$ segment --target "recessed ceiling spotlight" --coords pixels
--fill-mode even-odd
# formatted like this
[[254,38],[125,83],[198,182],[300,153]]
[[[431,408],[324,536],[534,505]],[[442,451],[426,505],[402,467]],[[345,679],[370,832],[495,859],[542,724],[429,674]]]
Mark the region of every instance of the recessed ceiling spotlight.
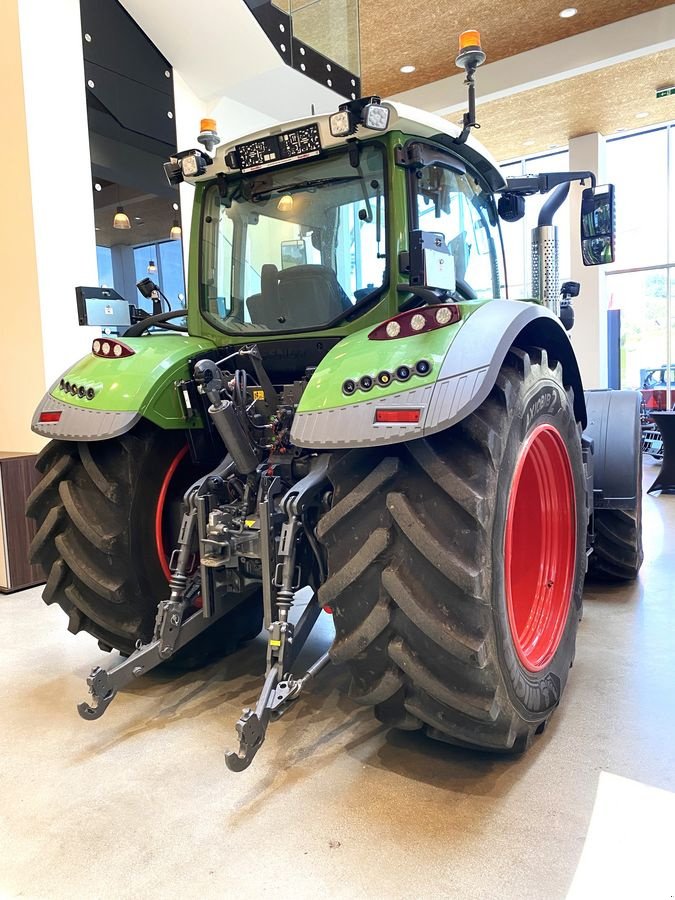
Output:
[[557,143],[553,143],[549,145],[549,149],[558,149],[561,145]]
[[416,71],[416,67],[412,65],[405,65],[401,67],[400,68],[400,72],[404,74],[410,74]]
[[559,16],[564,19],[574,17],[578,12],[577,8],[572,7],[568,7],[560,11]]
[[643,119],[648,117],[649,113],[644,111],[643,111],[636,114],[636,118]]
[[102,189],[102,185],[99,183],[94,183],[94,187],[97,192],[100,192]]
[[621,133],[626,131],[627,130],[625,127],[621,127],[616,129],[615,128],[615,133]]
[[535,144],[535,140],[530,139],[523,142],[523,146],[532,146]]

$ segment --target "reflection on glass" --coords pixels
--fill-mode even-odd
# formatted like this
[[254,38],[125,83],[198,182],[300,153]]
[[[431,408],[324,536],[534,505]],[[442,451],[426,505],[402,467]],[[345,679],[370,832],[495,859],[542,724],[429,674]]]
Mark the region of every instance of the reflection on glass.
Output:
[[613,262],[612,242],[610,237],[597,237],[590,239],[586,239],[582,241],[582,254],[584,265],[590,266],[607,264]]

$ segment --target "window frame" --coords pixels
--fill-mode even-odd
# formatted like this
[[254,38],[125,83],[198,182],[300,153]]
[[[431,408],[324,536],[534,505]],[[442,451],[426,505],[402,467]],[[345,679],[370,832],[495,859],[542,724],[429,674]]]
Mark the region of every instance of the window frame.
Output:
[[[374,139],[358,143],[360,148],[376,147],[381,155],[382,165],[384,212],[382,227],[383,231],[385,264],[382,284],[355,303],[352,307],[330,321],[322,325],[276,331],[266,329],[254,330],[230,331],[225,327],[224,320],[211,314],[206,307],[205,284],[203,277],[204,257],[204,232],[206,215],[205,210],[211,190],[219,191],[225,179],[218,177],[205,184],[200,200],[199,219],[198,296],[199,315],[210,325],[218,331],[231,337],[268,337],[282,339],[288,336],[307,333],[318,333],[331,329],[341,322],[351,321],[369,310],[387,297],[391,283],[393,238],[391,232],[389,208],[391,204],[390,175],[390,162],[387,144],[381,139]],[[313,163],[339,155],[350,157],[350,145],[344,144],[323,152],[318,156],[308,162]],[[276,167],[271,171],[291,172],[303,165],[307,165],[307,159],[293,164]],[[247,178],[239,173],[232,173],[231,178]],[[234,271],[230,271],[230,278],[232,281]],[[233,231],[233,253],[234,251],[234,229]]]
[[[408,170],[407,177],[407,193],[408,215],[410,231],[419,229],[419,210],[418,206],[417,173],[420,169],[433,165],[442,166],[458,174],[472,177],[483,189],[489,199],[499,240],[494,242],[494,257],[497,269],[491,264],[492,276],[493,299],[502,299],[501,290],[500,275],[504,276],[505,295],[508,299],[508,277],[501,226],[494,194],[484,177],[462,159],[424,140],[414,138],[405,143],[403,156],[407,160],[405,164]],[[499,272],[500,259],[502,271]]]

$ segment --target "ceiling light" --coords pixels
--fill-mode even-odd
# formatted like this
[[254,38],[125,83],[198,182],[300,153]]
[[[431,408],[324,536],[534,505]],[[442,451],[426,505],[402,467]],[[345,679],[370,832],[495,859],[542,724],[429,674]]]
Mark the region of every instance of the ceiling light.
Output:
[[642,112],[636,113],[636,118],[643,119],[648,117],[650,113],[643,111]]
[[627,129],[624,127],[620,127],[615,130],[615,133],[622,133],[626,131]]
[[401,67],[400,68],[400,72],[404,74],[410,74],[416,71],[416,67],[412,65],[405,65]]
[[170,238],[173,240],[180,240],[182,235],[182,231],[181,227],[177,218],[174,218],[172,226],[170,230]]
[[102,185],[98,182],[94,184],[94,189],[98,192],[100,192],[102,189]]
[[292,195],[286,194],[279,199],[277,207],[280,212],[289,212],[293,209],[294,203],[294,199]]
[[535,140],[530,139],[523,142],[523,146],[532,146],[535,144]]
[[124,211],[123,206],[118,206],[113,221],[113,228],[118,229],[131,229],[131,224],[129,218]]
[[553,150],[554,149],[558,149],[560,146],[560,144],[554,143],[553,143],[549,145],[549,149]]
[[134,219],[137,223],[138,222],[142,221],[142,217],[138,216],[135,216]]
[[564,19],[573,17],[577,14],[578,10],[574,7],[565,8],[559,12],[559,16]]
[[157,272],[157,268],[156,264],[154,260],[149,260],[147,267],[147,272],[148,274],[152,274]]
[[178,203],[174,202],[172,205],[174,211],[178,211],[179,207]]

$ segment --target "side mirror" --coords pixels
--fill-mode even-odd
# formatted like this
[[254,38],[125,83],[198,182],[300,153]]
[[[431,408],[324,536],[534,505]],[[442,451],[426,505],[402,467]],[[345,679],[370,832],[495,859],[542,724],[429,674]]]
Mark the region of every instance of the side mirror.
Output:
[[615,256],[615,220],[614,185],[608,184],[592,188],[586,188],[582,194],[580,227],[582,260],[585,266],[601,265],[614,262]]

